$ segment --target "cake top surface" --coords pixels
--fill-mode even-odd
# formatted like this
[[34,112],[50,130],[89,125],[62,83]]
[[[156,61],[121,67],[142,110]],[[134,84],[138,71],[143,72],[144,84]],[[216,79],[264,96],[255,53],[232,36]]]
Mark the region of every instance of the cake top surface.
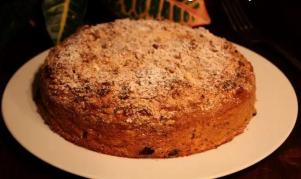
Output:
[[157,124],[170,124],[174,123],[173,117],[180,113],[189,113],[195,111],[211,112],[220,108],[229,102],[238,102],[237,93],[244,91],[251,92],[254,87],[254,77],[252,66],[236,49],[232,44],[224,39],[215,36],[203,28],[194,29],[178,24],[166,21],[142,20],[134,20],[125,19],[93,26],[86,26],[57,46],[52,49],[47,58],[43,68],[44,73],[48,81],[48,87],[50,96],[60,103],[65,104],[80,112],[98,111],[99,117],[106,122],[112,122],[117,119],[126,123],[142,124],[146,122]]

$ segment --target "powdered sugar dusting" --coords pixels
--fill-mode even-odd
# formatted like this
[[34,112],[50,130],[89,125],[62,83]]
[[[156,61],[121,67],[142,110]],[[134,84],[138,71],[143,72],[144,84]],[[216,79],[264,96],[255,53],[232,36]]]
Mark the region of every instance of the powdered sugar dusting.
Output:
[[[205,112],[213,109],[217,109],[223,104],[233,99],[238,90],[252,91],[254,78],[251,66],[242,55],[238,53],[233,45],[225,40],[213,35],[203,28],[194,29],[170,22],[161,22],[150,20],[142,20],[136,21],[127,19],[84,28],[63,43],[52,50],[46,61],[44,69],[48,69],[51,73],[51,82],[49,86],[54,91],[58,90],[67,94],[72,93],[70,101],[75,100],[76,96],[82,96],[85,104],[96,104],[102,112],[111,115],[122,114],[124,121],[128,123],[141,123],[155,121],[160,124],[173,124],[172,119],[180,110],[185,113],[200,109]],[[109,103],[109,107],[103,107],[104,102]],[[114,110],[106,110],[113,106]],[[109,116],[106,120],[111,120]]]

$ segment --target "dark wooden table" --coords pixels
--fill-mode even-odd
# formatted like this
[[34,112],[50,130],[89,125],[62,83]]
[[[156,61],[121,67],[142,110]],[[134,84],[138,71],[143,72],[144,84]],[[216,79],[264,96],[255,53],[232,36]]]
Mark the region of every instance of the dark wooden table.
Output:
[[[41,13],[38,9],[34,14],[32,21],[28,22],[12,39],[5,44],[5,46],[0,48],[0,96],[2,99],[2,94],[6,84],[15,71],[24,63],[40,52],[52,46],[52,44],[43,25],[43,21]],[[38,159],[23,148],[11,135],[5,126],[1,115],[0,118],[0,179],[13,178],[35,178],[39,179],[50,178],[80,178],[80,177],[67,173],[52,166]],[[299,113],[296,125],[294,129],[286,141],[278,149],[265,159],[246,169],[225,177],[226,178],[301,178],[301,118]],[[301,75],[299,71],[279,54],[275,51],[263,45],[258,45],[250,44],[231,30],[229,23],[217,0],[216,2],[210,2],[208,6],[213,22],[208,28],[217,35],[223,36],[230,40],[248,47],[264,56],[277,66],[288,78],[294,87],[298,97],[298,103],[300,106],[301,88]],[[299,45],[300,35],[295,32],[300,32],[300,25],[296,25],[298,22],[285,21],[278,20],[272,19],[266,22],[265,18],[270,18],[263,13],[260,14],[260,8],[255,14],[254,19],[261,17],[258,23],[264,33],[275,39],[281,45],[285,48],[290,50],[293,55],[301,61],[299,49],[301,45]],[[300,11],[300,7],[286,5],[286,6],[281,5],[282,11],[281,16],[294,17],[297,19],[301,18]],[[98,22],[111,20],[111,16],[109,17],[104,9],[100,14],[97,14],[98,18],[93,14],[87,15],[91,17],[89,22]],[[288,28],[277,27],[278,21]]]

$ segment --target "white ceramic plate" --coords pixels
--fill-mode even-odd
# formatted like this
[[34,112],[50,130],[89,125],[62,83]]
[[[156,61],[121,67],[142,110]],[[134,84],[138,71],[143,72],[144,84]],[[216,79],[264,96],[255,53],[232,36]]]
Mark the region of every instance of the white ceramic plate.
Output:
[[186,157],[167,159],[132,159],[116,157],[97,153],[77,146],[65,140],[50,130],[37,112],[37,108],[33,100],[31,85],[35,74],[47,55],[46,51],[37,56],[21,67],[10,80],[5,90],[2,101],[2,111],[4,119],[8,129],[19,143],[34,155],[48,163],[61,169],[84,177],[116,179],[121,178],[127,179],[160,178],[186,179],[195,178],[213,178],[223,176],[243,169],[261,160],[270,154],[280,146],[285,140],[293,129],[296,120],[298,107],[295,93],[288,79],[273,65],[261,56],[245,48],[238,46],[239,51],[241,52],[250,60],[254,67],[257,80],[257,101],[256,106],[258,113],[251,121],[244,133],[238,136],[232,141],[221,146],[216,149]]

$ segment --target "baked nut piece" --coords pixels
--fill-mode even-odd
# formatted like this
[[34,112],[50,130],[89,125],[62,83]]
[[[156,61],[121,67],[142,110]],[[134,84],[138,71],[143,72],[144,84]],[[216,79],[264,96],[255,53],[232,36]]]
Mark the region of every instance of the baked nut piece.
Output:
[[86,148],[106,154],[125,157],[149,157],[158,158],[184,156],[211,149],[231,140],[237,135],[243,132],[254,112],[255,92],[255,79],[252,66],[236,49],[231,43],[224,39],[215,36],[203,28],[194,29],[171,22],[166,21],[142,20],[134,20],[124,19],[109,23],[100,24],[95,26],[86,26],[57,46],[52,48],[41,70],[39,82],[39,95],[38,108],[44,119],[51,129],[69,141]]

